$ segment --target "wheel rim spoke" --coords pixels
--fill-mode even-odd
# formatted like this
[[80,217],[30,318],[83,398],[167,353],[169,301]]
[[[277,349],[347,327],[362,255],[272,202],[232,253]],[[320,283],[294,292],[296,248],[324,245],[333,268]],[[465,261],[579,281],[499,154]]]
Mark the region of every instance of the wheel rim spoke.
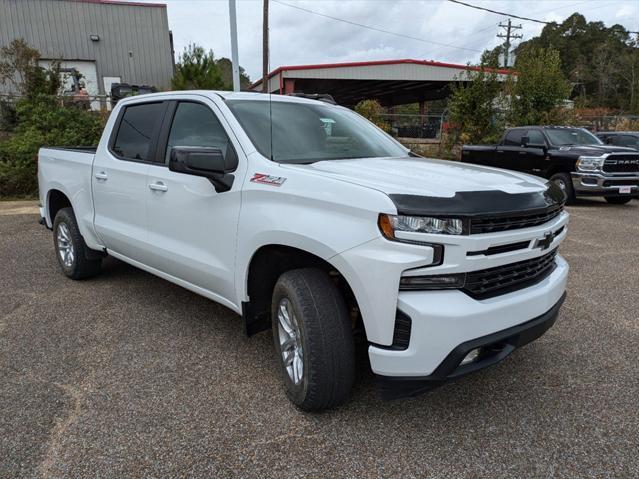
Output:
[[282,360],[288,375],[292,382],[296,385],[302,381],[304,368],[301,341],[298,323],[290,301],[286,298],[282,298],[277,309],[278,335]]
[[63,265],[66,267],[70,267],[74,264],[75,254],[68,227],[65,223],[61,223],[58,227],[56,236],[58,253]]

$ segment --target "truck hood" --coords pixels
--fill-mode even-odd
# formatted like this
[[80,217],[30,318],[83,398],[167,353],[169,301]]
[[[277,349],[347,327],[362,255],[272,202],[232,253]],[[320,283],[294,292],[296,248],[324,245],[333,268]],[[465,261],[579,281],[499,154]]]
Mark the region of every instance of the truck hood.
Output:
[[631,148],[608,145],[576,145],[574,146],[569,146],[555,147],[554,151],[567,154],[575,157],[582,156],[600,156],[609,153],[637,153],[637,151]]
[[459,192],[480,191],[499,191],[511,194],[545,191],[545,180],[524,174],[506,170],[451,161],[411,157],[409,158],[374,158],[343,160],[320,161],[312,164],[284,164],[284,168],[306,171],[375,189],[390,195],[398,194],[448,198]]

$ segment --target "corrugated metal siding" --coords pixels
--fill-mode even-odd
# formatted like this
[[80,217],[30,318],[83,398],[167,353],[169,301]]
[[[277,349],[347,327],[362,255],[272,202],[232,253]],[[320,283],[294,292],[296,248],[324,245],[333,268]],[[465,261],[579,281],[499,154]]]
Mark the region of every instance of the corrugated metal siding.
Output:
[[[32,46],[39,50],[43,58],[55,59],[95,61],[100,82],[103,76],[120,76],[125,83],[153,85],[161,89],[169,89],[173,71],[173,63],[166,8],[152,6],[88,3],[65,0],[0,0],[0,46],[6,45],[17,38],[23,38]],[[90,41],[89,34],[97,34],[101,39],[97,42]],[[101,92],[104,85],[100,84]]]
[[464,74],[467,70],[460,68],[452,68],[429,65],[413,64],[404,63],[402,64],[378,65],[350,67],[320,68],[304,70],[291,70],[283,72],[284,77],[295,78],[332,79],[377,80],[427,81],[452,81]]

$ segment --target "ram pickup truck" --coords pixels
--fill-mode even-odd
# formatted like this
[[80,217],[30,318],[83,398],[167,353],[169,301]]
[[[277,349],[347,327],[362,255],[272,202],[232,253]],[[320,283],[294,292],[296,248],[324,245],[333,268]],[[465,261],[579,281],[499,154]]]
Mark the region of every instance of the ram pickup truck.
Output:
[[152,94],[120,100],[112,112],[97,150],[42,148],[39,154],[39,180],[42,222],[53,231],[55,251],[63,274],[77,280],[98,274],[107,254],[218,302],[241,315],[245,332],[250,335],[270,328],[287,396],[302,410],[318,410],[335,406],[347,399],[355,377],[356,348],[366,348],[371,367],[387,396],[413,394],[499,362],[515,349],[541,336],[555,322],[565,294],[568,266],[557,250],[567,233],[568,215],[564,210],[564,194],[555,184],[521,173],[418,157],[378,128],[347,108],[302,98],[244,93],[202,91]]
[[599,138],[582,128],[549,126],[532,126],[507,129],[501,142],[495,146],[482,146],[466,145],[462,147],[461,162],[498,167],[532,174],[549,179],[565,191],[569,202],[580,196],[603,196],[609,203],[624,204],[639,196],[639,152],[633,149],[610,145],[604,145]]

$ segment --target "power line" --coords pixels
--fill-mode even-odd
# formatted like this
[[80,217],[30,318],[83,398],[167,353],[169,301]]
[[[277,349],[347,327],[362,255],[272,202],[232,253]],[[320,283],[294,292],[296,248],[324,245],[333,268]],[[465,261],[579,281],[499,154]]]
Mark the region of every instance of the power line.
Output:
[[457,49],[481,53],[481,50],[457,46],[453,44],[442,43],[408,35],[383,29],[381,28],[359,23],[341,18],[335,17],[312,10],[306,8],[276,0],[272,0],[272,2],[309,13],[337,21],[360,27],[387,34],[393,35],[399,37],[440,46],[455,48]]
[[447,0],[450,2],[458,4],[475,9],[489,12],[490,13],[496,14],[512,18],[516,18],[522,20],[545,24],[549,24],[550,22],[540,20],[527,17],[518,16],[513,14],[502,12],[479,6],[470,4],[459,0]]
[[[521,20],[543,24],[548,25],[557,22],[552,22],[526,17],[520,16],[510,13],[499,11],[476,5],[471,4],[458,0],[448,0],[449,2],[465,6],[471,8],[507,17],[514,18]],[[633,34],[639,34],[639,32],[635,31],[628,31],[628,33]]]
[[[494,29],[500,25],[497,23],[491,23],[490,25],[486,27],[479,30],[473,31],[467,34],[463,35],[464,39],[468,39],[466,38],[472,37],[480,33],[482,33],[490,29]],[[425,52],[418,55],[417,58],[420,58],[426,55],[429,52]],[[454,48],[456,46],[456,42],[450,45]]]

